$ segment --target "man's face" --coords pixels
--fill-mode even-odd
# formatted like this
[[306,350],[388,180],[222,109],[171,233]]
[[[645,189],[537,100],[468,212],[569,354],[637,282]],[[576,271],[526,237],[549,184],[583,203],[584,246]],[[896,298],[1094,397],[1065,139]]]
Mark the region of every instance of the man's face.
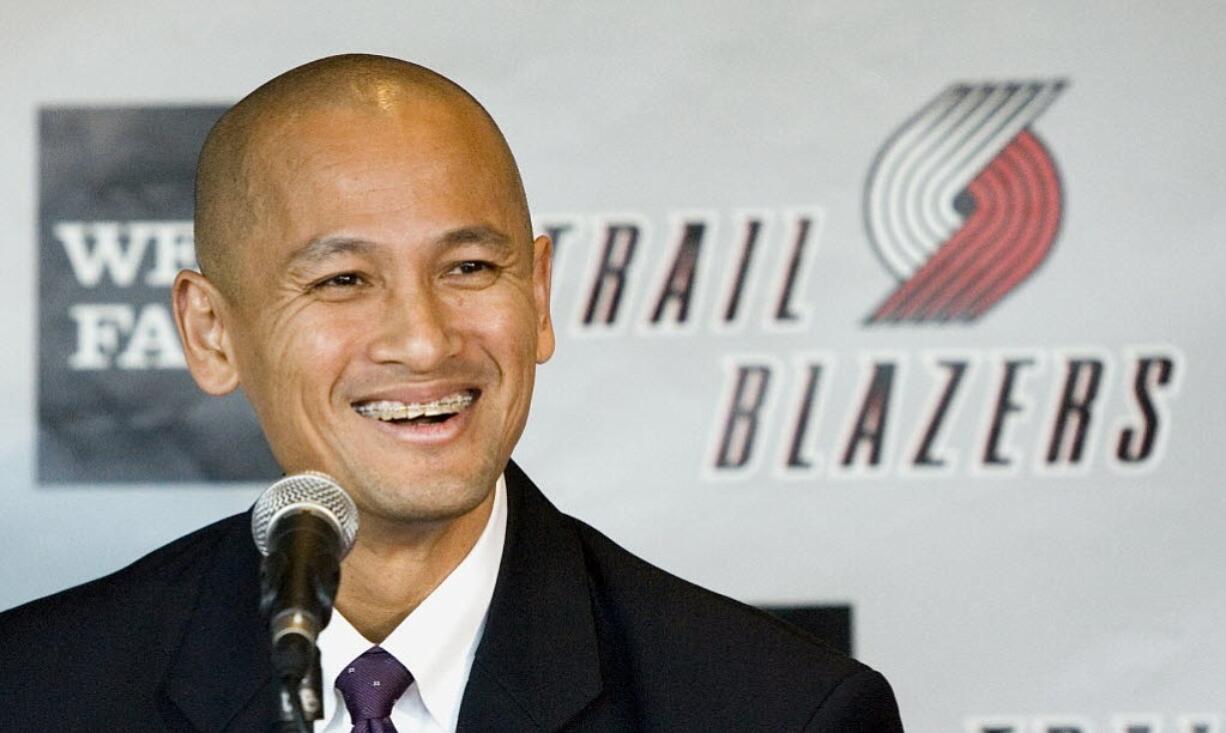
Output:
[[228,307],[227,322],[241,385],[254,406],[277,459],[288,473],[314,468],[336,476],[364,512],[395,521],[450,518],[466,513],[487,497],[522,431],[531,399],[535,367],[553,353],[553,334],[548,314],[550,245],[546,237],[531,241],[510,172],[486,125],[469,109],[430,100],[407,110],[328,110],[281,124],[264,134],[251,165],[259,225],[238,253],[239,295]]

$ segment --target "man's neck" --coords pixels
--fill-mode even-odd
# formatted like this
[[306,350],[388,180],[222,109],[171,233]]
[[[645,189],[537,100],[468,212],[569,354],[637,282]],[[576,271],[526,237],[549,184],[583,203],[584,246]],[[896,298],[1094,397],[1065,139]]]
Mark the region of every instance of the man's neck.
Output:
[[406,525],[363,516],[357,542],[342,564],[342,577],[335,606],[364,638],[376,643],[382,642],[456,567],[467,555],[483,532],[490,516],[494,495],[493,490],[477,507],[458,518]]

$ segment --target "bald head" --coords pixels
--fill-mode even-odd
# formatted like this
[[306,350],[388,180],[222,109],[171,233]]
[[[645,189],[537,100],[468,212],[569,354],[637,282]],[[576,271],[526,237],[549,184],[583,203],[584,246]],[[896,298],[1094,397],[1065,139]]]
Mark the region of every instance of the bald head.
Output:
[[[506,182],[505,191],[523,224],[518,234],[531,241],[531,227],[521,179],[513,157],[499,129],[483,107],[459,85],[424,67],[389,57],[349,53],[317,60],[287,71],[256,89],[224,114],[207,136],[198,163],[195,194],[195,247],[202,272],[228,296],[243,290],[242,251],[251,245],[270,206],[269,168],[275,167],[278,156],[295,154],[284,143],[296,139],[295,129],[306,117],[342,113],[400,124],[411,117],[416,125],[453,125],[466,127],[467,133],[459,138]],[[415,116],[415,110],[432,109],[434,113]]]

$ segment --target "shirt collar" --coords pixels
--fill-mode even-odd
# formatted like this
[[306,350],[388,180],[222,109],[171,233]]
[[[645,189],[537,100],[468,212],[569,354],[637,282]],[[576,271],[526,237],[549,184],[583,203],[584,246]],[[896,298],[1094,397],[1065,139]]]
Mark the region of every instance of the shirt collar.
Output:
[[[468,554],[431,594],[419,604],[380,645],[409,669],[426,710],[444,730],[454,730],[476,649],[479,644],[498,572],[505,540],[507,515],[505,478],[500,475],[495,487],[493,506],[484,530]],[[338,612],[334,612],[331,622],[319,635],[318,644],[324,693],[324,723],[337,714],[348,715],[333,684],[343,667],[373,646]]]

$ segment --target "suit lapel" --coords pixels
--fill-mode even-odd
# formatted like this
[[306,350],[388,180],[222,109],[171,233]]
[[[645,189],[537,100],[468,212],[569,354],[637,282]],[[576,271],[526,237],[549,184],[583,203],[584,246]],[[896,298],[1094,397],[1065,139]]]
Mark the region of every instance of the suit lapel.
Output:
[[276,698],[265,626],[259,613],[259,556],[248,533],[249,521],[236,521],[230,533],[218,544],[216,560],[204,576],[197,601],[166,677],[164,693],[196,729],[209,733],[225,730],[267,730],[274,719]]
[[506,541],[496,586],[461,708],[458,730],[556,730],[586,707],[602,690],[596,629],[592,611],[582,548],[573,529],[513,462],[507,466],[508,520]]

